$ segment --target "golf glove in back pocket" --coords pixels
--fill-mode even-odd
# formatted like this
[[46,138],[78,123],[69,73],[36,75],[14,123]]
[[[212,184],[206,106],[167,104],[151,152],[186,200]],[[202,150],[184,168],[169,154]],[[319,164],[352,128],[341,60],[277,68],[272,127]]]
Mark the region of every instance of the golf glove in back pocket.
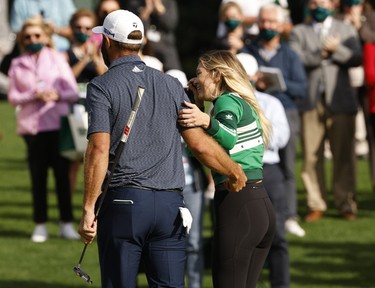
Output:
[[193,219],[190,212],[187,208],[181,207],[179,207],[180,213],[182,219],[183,225],[186,229],[186,233],[189,234],[189,230],[190,231]]

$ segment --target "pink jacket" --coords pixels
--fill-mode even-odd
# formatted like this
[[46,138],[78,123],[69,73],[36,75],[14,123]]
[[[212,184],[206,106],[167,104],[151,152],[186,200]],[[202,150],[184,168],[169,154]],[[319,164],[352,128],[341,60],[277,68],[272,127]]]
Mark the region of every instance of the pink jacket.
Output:
[[[60,117],[69,113],[69,106],[78,99],[78,87],[75,78],[69,65],[63,55],[59,52],[45,46],[37,59],[34,55],[27,53],[23,54],[12,61],[9,73],[10,86],[8,96],[10,103],[18,107],[17,116],[17,133],[23,135],[29,134],[34,135],[40,132],[49,131],[55,131],[60,129]],[[43,102],[35,97],[35,93],[50,89],[55,89],[59,95],[59,101],[55,102]]]

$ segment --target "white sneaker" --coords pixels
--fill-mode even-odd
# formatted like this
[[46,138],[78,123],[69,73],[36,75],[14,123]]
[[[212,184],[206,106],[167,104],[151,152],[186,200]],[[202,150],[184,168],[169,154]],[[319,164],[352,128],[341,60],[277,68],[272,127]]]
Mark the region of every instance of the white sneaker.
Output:
[[71,240],[76,240],[80,239],[80,236],[77,232],[73,227],[72,223],[62,223],[61,221],[60,226],[60,236],[63,238]]
[[285,225],[286,231],[290,233],[299,237],[303,237],[305,236],[305,232],[303,228],[298,224],[297,220],[296,220],[292,218],[287,220],[286,219]]
[[36,243],[41,243],[45,242],[48,238],[48,234],[47,229],[45,225],[46,224],[37,224],[34,229],[33,233],[31,237],[31,241],[35,242]]

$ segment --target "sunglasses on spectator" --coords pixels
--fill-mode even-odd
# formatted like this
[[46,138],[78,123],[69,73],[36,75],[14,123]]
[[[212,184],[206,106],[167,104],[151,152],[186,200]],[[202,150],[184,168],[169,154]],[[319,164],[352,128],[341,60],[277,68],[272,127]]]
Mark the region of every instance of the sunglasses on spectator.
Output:
[[24,39],[27,40],[29,40],[34,37],[34,38],[39,39],[41,36],[41,34],[37,33],[33,34],[28,34],[24,35]]
[[92,31],[90,30],[94,27],[82,26],[76,25],[75,27],[74,25],[74,30],[78,30],[83,31],[81,30],[86,31]]

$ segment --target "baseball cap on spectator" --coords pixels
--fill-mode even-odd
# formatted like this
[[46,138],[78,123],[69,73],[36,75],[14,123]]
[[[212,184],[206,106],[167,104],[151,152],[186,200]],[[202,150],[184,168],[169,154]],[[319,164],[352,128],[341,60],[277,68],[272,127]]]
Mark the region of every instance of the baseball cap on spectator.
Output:
[[[133,13],[129,11],[120,9],[121,10],[116,10],[108,14],[105,19],[102,26],[97,26],[92,29],[93,33],[98,34],[102,34],[115,41],[128,44],[142,44],[142,40],[144,35],[144,27],[141,19]],[[142,39],[128,39],[129,34],[135,31],[140,31],[142,34]]]
[[187,79],[186,75],[183,71],[176,69],[172,69],[165,72],[165,73],[179,80],[183,87],[187,87],[188,80]]
[[251,77],[255,75],[258,70],[258,64],[256,59],[251,55],[247,53],[238,53],[240,54],[236,54],[236,55],[238,59],[241,63],[245,69],[247,75]]

